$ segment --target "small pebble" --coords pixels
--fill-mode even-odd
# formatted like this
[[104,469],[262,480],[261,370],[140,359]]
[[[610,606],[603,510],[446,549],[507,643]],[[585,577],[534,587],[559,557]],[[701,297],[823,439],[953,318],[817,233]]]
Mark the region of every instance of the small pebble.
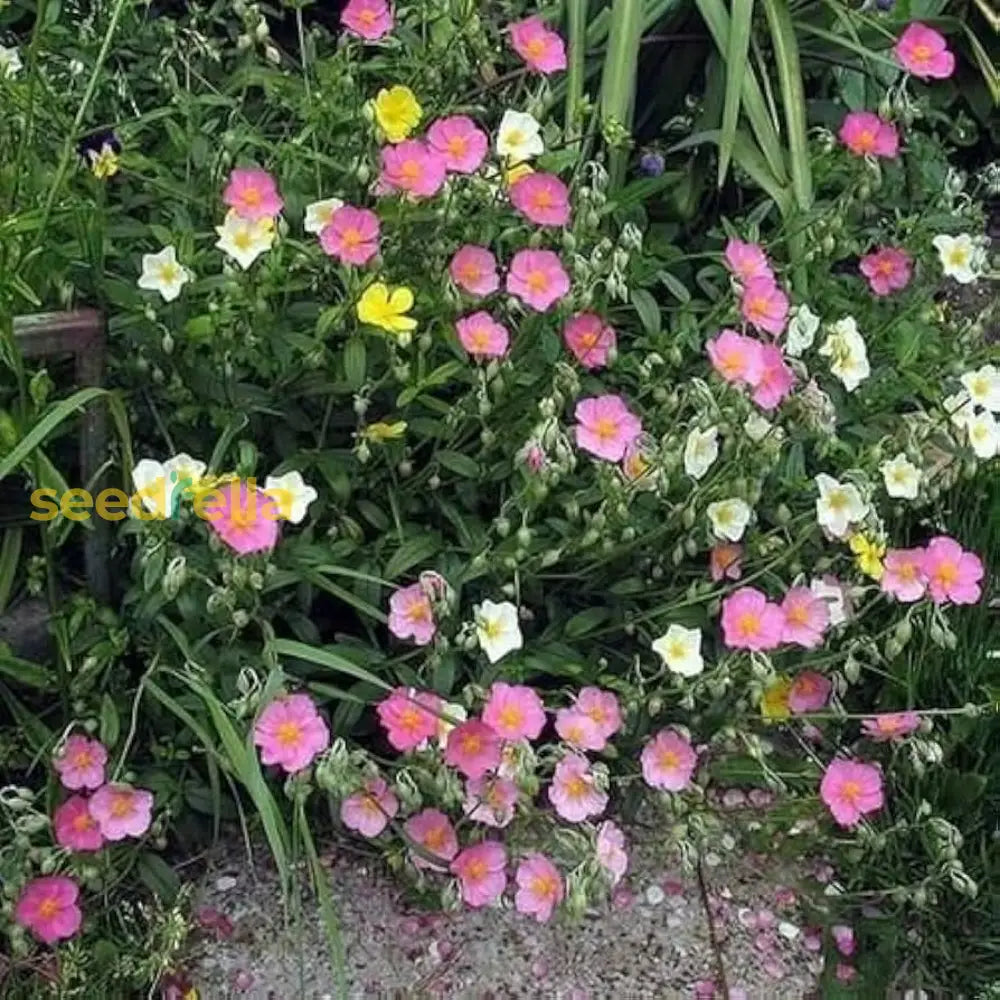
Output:
[[227,875],[217,878],[214,884],[214,888],[220,892],[228,892],[235,888],[238,884],[238,879],[233,876]]
[[798,938],[800,930],[797,926],[787,921],[780,921],[777,926],[777,930],[779,934],[786,939],[792,941]]
[[646,888],[645,893],[645,901],[650,905],[659,905],[665,900],[666,895],[663,889],[659,886],[654,884]]

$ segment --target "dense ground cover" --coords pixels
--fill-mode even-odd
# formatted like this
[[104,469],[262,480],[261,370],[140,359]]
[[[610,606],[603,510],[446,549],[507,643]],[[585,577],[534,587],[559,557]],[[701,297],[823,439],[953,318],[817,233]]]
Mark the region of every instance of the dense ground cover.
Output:
[[[11,958],[0,974],[25,995],[54,979],[65,996],[148,988],[173,965],[186,925],[174,862],[232,823],[266,838],[287,892],[304,857],[324,899],[316,842],[333,824],[376,842],[393,869],[439,906],[508,904],[540,920],[583,912],[623,878],[629,853],[615,818],[655,806],[665,839],[695,864],[719,833],[719,809],[750,803],[745,843],[807,852],[827,872],[824,889],[800,887],[826,958],[824,995],[869,995],[894,976],[972,990],[1000,977],[993,908],[996,735],[996,591],[1000,374],[990,308],[962,308],[950,294],[989,279],[984,209],[996,172],[956,169],[954,124],[982,105],[952,88],[985,54],[952,24],[832,7],[827,22],[790,20],[780,5],[696,8],[719,50],[682,115],[644,149],[627,141],[640,32],[669,13],[665,4],[617,3],[587,24],[585,5],[568,4],[566,34],[522,4],[352,2],[331,25],[246,4],[161,12],[111,3],[91,12],[4,10],[16,46],[3,48],[2,279],[6,379],[0,472],[59,498],[75,483],[70,418],[101,391],[67,392],[61,369],[27,367],[10,334],[15,312],[95,304],[109,315],[113,482],[142,496],[113,527],[116,594],[108,605],[79,590],[79,544],[91,525],[62,516],[8,527],[0,559],[3,600],[44,593],[51,604],[52,656],[0,658],[5,841],[0,856]],[[798,40],[806,22],[840,57],[807,101]],[[724,196],[685,213],[679,189],[707,160]],[[586,97],[601,44],[607,45],[599,103]],[[776,56],[773,77],[747,55],[764,39]]]

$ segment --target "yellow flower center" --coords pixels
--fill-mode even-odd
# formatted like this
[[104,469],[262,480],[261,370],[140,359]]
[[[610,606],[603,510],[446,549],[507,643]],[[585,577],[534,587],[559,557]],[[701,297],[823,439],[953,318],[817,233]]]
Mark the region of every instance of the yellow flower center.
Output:
[[786,619],[794,625],[801,626],[808,624],[809,617],[807,609],[802,605],[794,605],[790,610],[786,612]]
[[952,585],[958,581],[959,573],[957,565],[951,561],[944,561],[936,569],[934,575],[937,581],[946,586]]
[[475,328],[470,332],[469,338],[475,351],[484,351],[489,347],[490,339],[489,331],[484,327],[480,326]]
[[547,290],[549,285],[549,278],[545,271],[535,270],[529,273],[526,278],[526,283],[533,292],[543,292]]
[[674,750],[668,749],[659,751],[657,758],[659,767],[665,770],[674,770],[680,765],[680,759],[678,753]]
[[166,262],[160,266],[159,271],[160,280],[165,284],[170,284],[176,281],[180,276],[180,268],[176,263],[170,262]]
[[532,892],[536,895],[546,898],[556,898],[559,888],[559,882],[550,874],[537,874],[533,876],[530,883]]
[[589,791],[589,786],[586,780],[580,774],[570,778],[565,784],[565,791],[568,797],[572,799],[579,799],[587,795]]
[[76,832],[84,832],[93,828],[95,824],[88,811],[83,811],[74,818],[71,825]]
[[846,509],[848,505],[848,499],[846,493],[842,490],[833,490],[828,496],[828,504],[831,510],[836,512],[840,512]]
[[874,148],[876,138],[875,133],[870,129],[864,129],[859,134],[856,141],[857,146],[864,152],[871,152]]
[[524,43],[524,49],[528,56],[534,59],[541,58],[545,53],[547,48],[545,40],[539,37],[535,37]]
[[131,796],[127,794],[121,794],[113,796],[110,811],[112,816],[116,818],[122,818],[130,815],[133,811],[133,806]]
[[242,192],[241,197],[245,205],[249,207],[256,207],[260,205],[262,200],[261,192],[255,187],[252,186],[247,188]]
[[526,134],[520,129],[514,128],[507,133],[506,140],[508,145],[513,146],[520,146],[526,142]]
[[418,160],[408,159],[403,162],[400,167],[400,175],[407,182],[412,183],[416,181],[421,177],[422,171],[421,165]]
[[472,755],[479,753],[483,747],[483,742],[482,738],[478,732],[465,732],[461,734],[461,748],[464,753]]
[[534,208],[541,210],[547,209],[552,207],[554,202],[550,191],[546,189],[541,189],[535,193],[533,200]]
[[299,743],[302,737],[302,732],[301,727],[296,721],[288,720],[279,724],[276,733],[276,737],[280,745],[284,747],[291,747]]
[[969,260],[969,252],[965,247],[957,246],[951,249],[948,253],[948,260],[950,265],[954,267],[963,267],[967,265]]
[[914,61],[921,63],[929,62],[933,55],[932,49],[927,44],[917,44],[911,51],[911,55]]
[[475,882],[483,880],[488,873],[488,869],[486,861],[480,858],[477,858],[468,863],[463,874],[466,880]]
[[600,417],[595,421],[592,429],[596,436],[603,441],[611,440],[615,437],[618,431],[618,426],[616,421],[610,417]]
[[686,653],[686,647],[682,640],[676,639],[670,642],[667,647],[667,654],[670,659],[683,659]]
[[506,728],[517,728],[524,722],[524,714],[520,707],[515,705],[510,704],[504,706],[499,713],[498,719],[502,726]]
[[349,227],[342,234],[342,241],[346,248],[352,249],[358,247],[363,241],[362,235],[358,229],[354,227]]
[[465,155],[467,151],[467,139],[463,136],[452,136],[447,143],[448,152],[455,157],[461,157]]
[[45,920],[49,920],[55,917],[60,911],[60,905],[57,898],[53,896],[48,896],[39,903],[37,911],[39,916]]
[[497,620],[486,620],[481,622],[479,626],[484,635],[489,639],[497,639],[502,633],[502,628],[501,623]]
[[841,796],[845,801],[851,805],[856,805],[858,800],[862,794],[862,790],[858,782],[853,780],[849,780],[844,783],[841,789]]
[[252,248],[253,242],[253,238],[249,230],[245,228],[240,228],[233,236],[233,243],[236,248],[242,251],[246,251]]
[[760,616],[756,613],[752,612],[744,612],[739,617],[737,623],[739,630],[743,636],[750,636],[754,635],[759,631],[761,624]]
[[425,834],[422,841],[422,845],[429,850],[436,853],[445,847],[448,837],[448,831],[443,825],[439,825],[428,830]]

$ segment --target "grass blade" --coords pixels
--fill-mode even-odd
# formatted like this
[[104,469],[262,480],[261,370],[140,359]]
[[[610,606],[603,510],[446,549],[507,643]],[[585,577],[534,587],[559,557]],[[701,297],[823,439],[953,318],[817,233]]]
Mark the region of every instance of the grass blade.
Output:
[[564,119],[567,137],[572,145],[578,144],[579,137],[577,133],[579,109],[583,98],[586,66],[586,24],[588,4],[587,0],[567,0],[566,9],[568,49],[567,88]]
[[725,53],[726,83],[719,149],[718,174],[718,186],[722,186],[725,180],[732,154],[739,117],[745,72],[747,66],[754,5],[754,0],[733,0],[731,21],[727,48]]
[[[601,89],[601,115],[606,125],[617,124],[630,132],[633,119],[637,69],[642,26],[642,0],[613,0],[608,47],[605,57]],[[610,151],[609,160],[610,192],[614,192],[624,181],[628,153],[626,148],[615,148]]]
[[3,541],[0,545],[0,614],[5,610],[12,593],[20,558],[23,529],[19,527],[12,527],[4,531]]
[[391,686],[373,674],[343,657],[329,650],[288,639],[275,639],[268,646],[268,651],[276,655],[303,660],[355,678],[374,685],[382,690],[391,690]]

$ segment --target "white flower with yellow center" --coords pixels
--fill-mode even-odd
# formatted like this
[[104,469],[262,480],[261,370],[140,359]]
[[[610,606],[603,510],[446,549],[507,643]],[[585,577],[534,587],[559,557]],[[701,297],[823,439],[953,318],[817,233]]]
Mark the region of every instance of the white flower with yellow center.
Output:
[[530,114],[509,109],[503,115],[496,138],[496,150],[498,155],[506,159],[510,165],[521,163],[544,153],[544,142],[541,135],[541,124]]
[[509,602],[495,603],[486,599],[475,610],[475,626],[480,647],[484,652],[491,663],[495,663],[509,652],[523,648],[523,639],[519,625],[518,612],[516,606]]
[[332,220],[334,213],[344,205],[343,200],[336,198],[331,198],[311,203],[305,207],[304,230],[308,233],[318,235]]
[[918,496],[921,474],[920,469],[910,462],[904,453],[899,453],[892,459],[883,463],[880,467],[888,495],[895,498],[914,499]]
[[993,414],[987,411],[983,411],[969,418],[965,424],[970,446],[976,455],[982,459],[990,459],[996,456],[1000,450],[1000,426]]
[[159,292],[163,299],[168,302],[177,299],[184,284],[190,280],[191,274],[176,260],[176,252],[174,246],[167,246],[158,253],[142,255],[142,273],[137,282],[139,288]]
[[251,220],[240,217],[233,209],[227,213],[223,226],[215,228],[220,238],[215,245],[238,263],[241,268],[247,270],[258,257],[269,250],[273,244],[276,235],[273,219],[267,217],[257,220]]
[[684,451],[684,464],[685,472],[694,479],[700,480],[719,456],[718,428],[713,426],[704,431],[697,429],[692,429],[687,438]]
[[279,476],[269,475],[265,481],[265,492],[277,505],[282,517],[294,524],[299,524],[306,515],[308,508],[318,497],[317,491],[305,482],[300,472],[294,470]]
[[953,426],[963,428],[976,412],[971,399],[966,391],[962,390],[956,393],[946,397],[942,401],[942,405]]
[[820,318],[813,313],[807,304],[802,304],[796,308],[787,328],[785,352],[788,356],[799,357],[812,346],[820,325]]
[[836,538],[843,538],[847,533],[850,525],[861,522],[870,510],[869,506],[855,486],[841,483],[829,475],[819,474],[814,478],[820,494],[816,502],[817,522]]
[[669,670],[682,676],[692,677],[701,673],[705,667],[701,652],[702,632],[697,628],[687,628],[678,624],[671,624],[665,634],[652,643],[652,649],[662,659]]
[[743,425],[743,428],[749,439],[755,443],[759,443],[771,433],[775,426],[759,413],[754,410],[746,419]]
[[726,500],[709,504],[707,508],[707,514],[711,524],[713,534],[717,537],[736,542],[741,539],[750,519],[752,511],[746,502],[737,498],[731,498]]
[[[170,511],[168,489],[168,477],[162,462],[150,459],[141,459],[132,470],[131,476],[136,495],[141,501],[142,507],[159,518],[169,517]],[[136,516],[137,512],[134,503],[130,501],[129,510],[130,516]]]
[[985,253],[981,242],[968,234],[964,233],[954,237],[943,234],[934,237],[932,243],[938,251],[944,275],[962,284],[970,284],[977,280],[985,265]]
[[9,79],[14,77],[23,67],[22,63],[18,50],[13,47],[6,47],[0,46],[0,79]]
[[975,371],[968,372],[962,375],[960,380],[973,404],[984,408],[993,413],[1000,412],[1000,369],[991,364],[985,364]]
[[847,316],[832,325],[830,332],[819,351],[820,355],[830,358],[830,372],[840,380],[848,392],[853,392],[870,374],[870,369],[865,342],[853,317]]

